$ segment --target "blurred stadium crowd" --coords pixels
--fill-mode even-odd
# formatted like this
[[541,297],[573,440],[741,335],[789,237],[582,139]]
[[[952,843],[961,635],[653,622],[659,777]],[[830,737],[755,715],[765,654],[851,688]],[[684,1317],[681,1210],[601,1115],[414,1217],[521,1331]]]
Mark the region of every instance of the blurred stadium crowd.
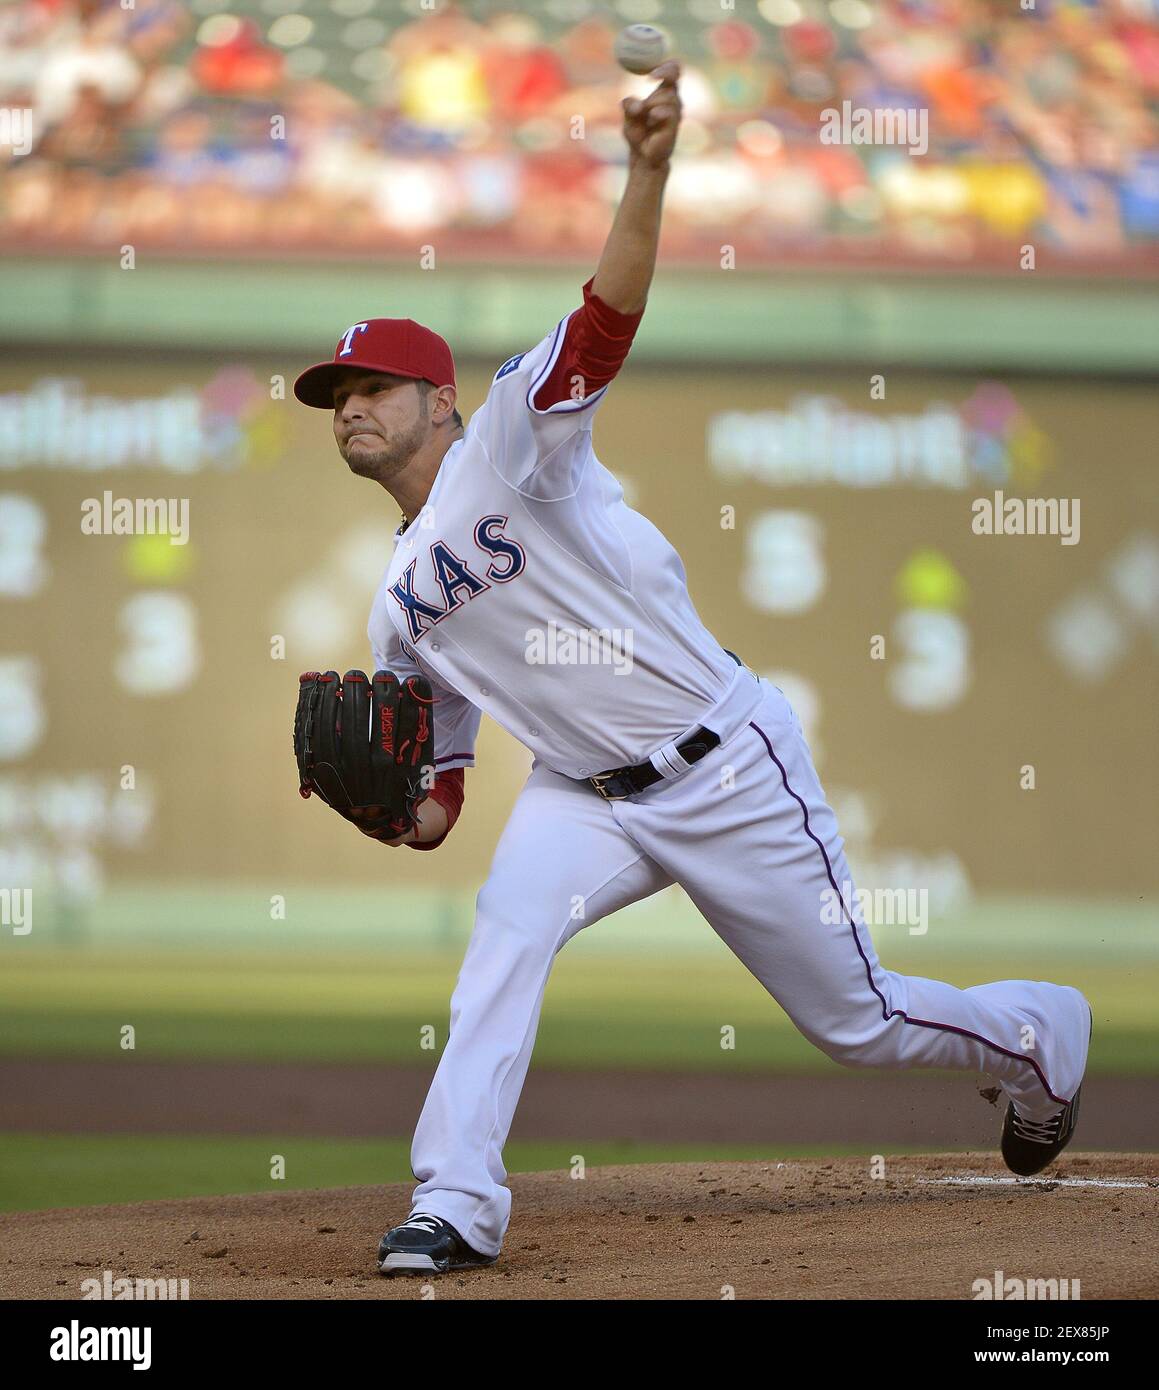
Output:
[[[355,0],[0,0],[0,187],[0,228],[8,249],[149,247],[199,252],[414,252],[428,238],[487,256],[570,256],[598,251],[624,177],[619,100],[647,83],[621,73],[610,51],[618,28],[639,20],[666,26],[684,63],[685,128],[667,197],[665,254],[717,262],[723,243],[767,262],[797,257],[962,266],[1017,265],[1017,246],[1030,240],[1055,263],[1129,271],[1155,265],[1159,241],[1159,0],[1032,0],[798,0],[527,0],[520,6],[492,1]],[[901,147],[822,143],[821,113],[848,100],[854,107],[926,109],[929,151],[917,158]],[[19,143],[21,113],[30,112],[28,139]]]

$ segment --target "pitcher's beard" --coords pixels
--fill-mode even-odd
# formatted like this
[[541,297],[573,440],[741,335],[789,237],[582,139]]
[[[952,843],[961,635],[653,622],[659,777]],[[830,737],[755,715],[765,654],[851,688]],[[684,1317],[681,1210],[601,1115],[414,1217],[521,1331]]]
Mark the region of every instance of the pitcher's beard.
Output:
[[340,450],[352,473],[386,484],[410,462],[426,436],[426,423],[419,420],[406,434],[391,441],[381,441],[382,447],[371,450],[366,444],[367,436],[355,436],[359,440],[351,450],[349,440]]

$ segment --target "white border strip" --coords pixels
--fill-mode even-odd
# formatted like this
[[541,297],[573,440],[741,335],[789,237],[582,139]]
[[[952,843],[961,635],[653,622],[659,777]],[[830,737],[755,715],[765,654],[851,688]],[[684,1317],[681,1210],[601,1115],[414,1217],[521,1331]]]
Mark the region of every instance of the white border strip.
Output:
[[1101,1178],[1052,1178],[1048,1176],[1023,1178],[1017,1177],[1000,1177],[979,1175],[975,1177],[955,1176],[940,1178],[919,1178],[915,1181],[921,1185],[945,1185],[952,1186],[1023,1185],[1038,1186],[1044,1184],[1063,1187],[1079,1187],[1145,1189],[1159,1186],[1159,1182],[1150,1182],[1146,1180],[1116,1180]]

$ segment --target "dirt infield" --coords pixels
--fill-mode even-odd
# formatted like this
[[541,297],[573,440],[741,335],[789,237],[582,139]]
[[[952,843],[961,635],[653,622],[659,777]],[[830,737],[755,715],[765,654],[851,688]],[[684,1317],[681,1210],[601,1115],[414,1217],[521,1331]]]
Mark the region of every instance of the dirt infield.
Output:
[[[517,1299],[655,1299],[802,1298],[969,1299],[980,1278],[1080,1280],[1081,1299],[1159,1297],[1159,1279],[1148,1240],[1159,1205],[1159,1155],[1079,1153],[1056,1165],[1046,1180],[1015,1181],[991,1155],[939,1155],[888,1159],[884,1178],[872,1179],[865,1159],[822,1162],[629,1166],[590,1170],[582,1181],[561,1172],[514,1176],[515,1218],[502,1259],[495,1267],[434,1281],[434,1297]],[[380,1231],[407,1210],[408,1186],[185,1200],[8,1215],[0,1220],[4,1251],[0,1266],[0,1296],[76,1299],[88,1278],[188,1279],[192,1299],[417,1299],[425,1296],[423,1279],[376,1275],[372,1258]]]
[[[995,1142],[1002,1112],[983,1098],[984,1079],[958,1074],[839,1073],[804,1076],[533,1070],[522,1095],[512,1135],[516,1139],[627,1139],[654,1142],[808,1144],[823,1152],[828,1145],[857,1144],[871,1153],[890,1146],[928,1150],[987,1148]],[[100,1133],[294,1134],[351,1137],[412,1134],[430,1081],[430,1070],[355,1063],[325,1064],[119,1059],[0,1058],[3,1128],[10,1131]],[[1103,1076],[1083,1094],[1082,1143],[1090,1149],[1131,1152],[1159,1148],[1159,1078]]]

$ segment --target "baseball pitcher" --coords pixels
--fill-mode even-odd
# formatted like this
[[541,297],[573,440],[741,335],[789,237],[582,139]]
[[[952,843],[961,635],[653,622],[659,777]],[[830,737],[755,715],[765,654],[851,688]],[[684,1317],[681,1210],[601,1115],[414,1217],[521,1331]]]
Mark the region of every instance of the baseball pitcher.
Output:
[[[583,288],[583,302],[531,348],[505,361],[466,427],[458,413],[453,354],[440,336],[410,319],[367,318],[344,329],[331,361],[307,369],[294,385],[299,401],[332,412],[337,447],[352,472],[384,487],[404,514],[369,616],[374,674],[310,673],[302,678],[294,738],[302,785],[382,844],[430,852],[445,842],[460,810],[482,711],[532,751],[531,771],[499,841],[451,1004],[451,1030],[412,1142],[413,1211],[381,1239],[379,1268],[429,1273],[485,1265],[498,1258],[511,1211],[502,1153],[528,1067],[552,958],[578,930],[675,882],[812,1043],[846,1066],[983,1070],[999,1080],[1008,1099],[1000,1147],[1013,1171],[1032,1175],[1058,1156],[1074,1130],[1091,1026],[1089,1005],[1074,987],[1015,980],[962,989],[885,970],[845,888],[852,876],[796,715],[781,691],[756,675],[705,630],[689,597],[682,560],[655,525],[625,504],[620,486],[593,453],[594,418],[631,348],[654,272],[663,196],[681,115],[676,62],[655,69],[656,90],[624,105],[628,181],[595,275]],[[586,659],[553,662],[562,640]],[[842,921],[824,908],[840,900]]]

